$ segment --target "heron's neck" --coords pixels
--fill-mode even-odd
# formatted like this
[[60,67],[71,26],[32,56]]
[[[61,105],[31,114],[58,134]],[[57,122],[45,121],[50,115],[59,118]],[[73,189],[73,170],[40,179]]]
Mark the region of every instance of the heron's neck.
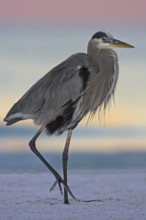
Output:
[[117,72],[118,72],[118,60],[117,55],[115,51],[110,49],[103,49],[103,50],[96,48],[92,41],[89,41],[87,51],[87,53],[90,57],[94,63],[95,67],[97,67],[103,73],[105,73],[105,69],[107,74],[108,71],[110,75],[110,72],[111,74],[113,70]]
[[91,57],[94,62],[98,61],[97,60],[97,54],[100,53],[100,50],[97,49],[91,40],[90,40],[88,44],[87,50],[87,54]]

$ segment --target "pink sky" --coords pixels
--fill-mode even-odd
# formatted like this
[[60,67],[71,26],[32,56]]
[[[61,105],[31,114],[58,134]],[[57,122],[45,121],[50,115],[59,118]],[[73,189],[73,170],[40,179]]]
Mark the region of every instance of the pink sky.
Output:
[[0,22],[44,22],[56,23],[61,22],[67,22],[65,23],[74,22],[86,22],[92,22],[97,23],[95,22],[115,23],[142,24],[146,23],[146,0],[102,0],[52,0],[24,0],[26,1],[20,0],[0,0]]

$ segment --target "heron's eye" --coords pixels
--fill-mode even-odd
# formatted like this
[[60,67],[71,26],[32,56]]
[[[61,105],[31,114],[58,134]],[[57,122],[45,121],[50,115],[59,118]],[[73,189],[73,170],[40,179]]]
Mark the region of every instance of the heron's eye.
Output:
[[102,40],[105,41],[107,40],[107,37],[102,37]]

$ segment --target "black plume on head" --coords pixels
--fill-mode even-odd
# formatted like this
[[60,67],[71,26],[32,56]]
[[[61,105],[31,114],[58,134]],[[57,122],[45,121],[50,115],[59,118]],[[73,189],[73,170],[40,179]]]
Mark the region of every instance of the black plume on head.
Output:
[[92,39],[99,39],[104,37],[108,37],[108,35],[106,33],[102,32],[96,32],[92,37]]

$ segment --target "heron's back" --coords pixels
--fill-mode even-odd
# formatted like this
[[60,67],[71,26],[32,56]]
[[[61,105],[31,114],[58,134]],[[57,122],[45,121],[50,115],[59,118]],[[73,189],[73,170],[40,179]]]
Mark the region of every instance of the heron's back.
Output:
[[110,98],[114,92],[115,87],[118,75],[118,66],[117,57],[115,51],[108,50],[96,54],[96,63],[89,55],[82,53],[77,54],[73,55],[63,62],[54,68],[43,77],[26,92],[22,97],[10,110],[7,115],[5,119],[8,125],[12,124],[20,120],[29,119],[33,119],[36,124],[41,125],[45,125],[47,129],[50,134],[56,133],[59,134],[70,128],[74,128],[84,116],[88,113],[94,114],[98,108],[102,105],[106,106]]
[[45,75],[28,90],[17,103],[15,103],[9,111],[4,120],[6,121],[8,125],[12,124],[20,120],[29,119],[33,119],[36,124],[43,124],[49,122],[53,120],[60,114],[64,111],[65,106],[71,99],[73,103],[79,98],[83,85],[83,79],[85,87],[85,81],[84,77],[80,78],[78,72],[80,67],[84,66],[88,66],[92,65],[88,63],[92,62],[91,61],[87,54],[81,53],[71,56],[66,60],[54,68]]

